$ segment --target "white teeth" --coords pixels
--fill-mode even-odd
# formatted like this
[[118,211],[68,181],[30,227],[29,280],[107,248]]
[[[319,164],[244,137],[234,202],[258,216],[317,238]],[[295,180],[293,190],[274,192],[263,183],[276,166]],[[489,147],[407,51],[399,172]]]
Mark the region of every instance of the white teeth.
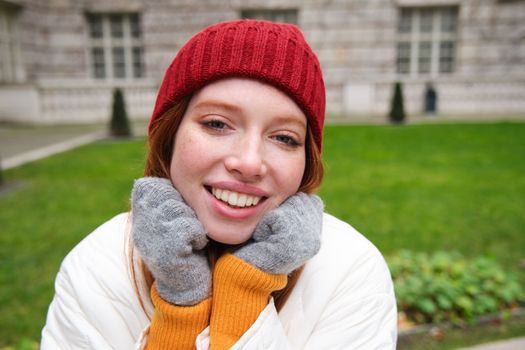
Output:
[[229,197],[228,199],[228,203],[231,205],[237,205],[238,195],[238,193],[232,192],[231,192]]
[[245,207],[255,205],[262,199],[258,196],[251,196],[246,194],[220,189],[212,188],[212,194],[218,199],[227,203],[232,206],[241,207]]
[[218,196],[218,199],[221,199],[223,201],[228,202],[229,195],[229,191],[225,190],[223,190],[219,198]]
[[237,205],[241,207],[244,207],[246,204],[247,199],[247,195],[245,194],[241,194],[238,199]]

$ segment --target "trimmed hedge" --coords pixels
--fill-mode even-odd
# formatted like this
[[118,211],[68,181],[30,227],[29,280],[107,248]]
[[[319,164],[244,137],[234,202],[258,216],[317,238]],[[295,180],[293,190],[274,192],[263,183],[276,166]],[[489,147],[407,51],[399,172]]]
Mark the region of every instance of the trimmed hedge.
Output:
[[391,105],[389,114],[389,118],[392,123],[398,124],[403,123],[406,118],[406,115],[404,107],[404,102],[402,84],[401,82],[396,82],[394,86],[394,90],[391,102]]
[[112,136],[119,137],[131,137],[132,133],[128,116],[123,92],[120,88],[115,88],[113,93],[113,97],[112,114],[110,122],[110,132]]
[[3,169],[1,164],[2,160],[1,155],[0,157],[0,186],[2,186],[4,181]]

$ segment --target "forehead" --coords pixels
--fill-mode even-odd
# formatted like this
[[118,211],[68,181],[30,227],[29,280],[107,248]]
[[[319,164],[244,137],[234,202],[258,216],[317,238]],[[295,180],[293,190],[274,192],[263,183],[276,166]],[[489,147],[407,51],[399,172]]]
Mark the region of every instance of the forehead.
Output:
[[294,119],[306,125],[306,116],[300,107],[286,94],[272,85],[254,79],[240,78],[229,78],[216,81],[207,85],[194,94],[190,102],[189,109],[197,107],[210,105],[215,106],[221,105],[226,109],[234,109],[246,112],[263,110],[267,113]]

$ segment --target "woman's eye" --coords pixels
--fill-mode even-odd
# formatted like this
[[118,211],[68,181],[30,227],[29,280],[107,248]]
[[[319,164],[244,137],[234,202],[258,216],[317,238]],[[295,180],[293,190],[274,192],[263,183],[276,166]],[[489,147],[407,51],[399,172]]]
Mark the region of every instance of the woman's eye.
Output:
[[276,135],[274,138],[275,140],[288,146],[294,147],[299,145],[299,143],[292,137],[285,135]]
[[212,120],[204,123],[204,125],[210,128],[220,130],[224,129],[228,126],[223,122],[218,120]]

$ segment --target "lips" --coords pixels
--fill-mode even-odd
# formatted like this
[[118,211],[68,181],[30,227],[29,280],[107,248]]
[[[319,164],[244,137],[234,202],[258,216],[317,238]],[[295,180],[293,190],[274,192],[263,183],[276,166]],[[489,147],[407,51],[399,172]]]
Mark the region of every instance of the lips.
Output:
[[211,192],[215,198],[230,205],[231,206],[241,208],[249,207],[257,205],[262,198],[261,196],[256,196],[238,192],[212,187]]

